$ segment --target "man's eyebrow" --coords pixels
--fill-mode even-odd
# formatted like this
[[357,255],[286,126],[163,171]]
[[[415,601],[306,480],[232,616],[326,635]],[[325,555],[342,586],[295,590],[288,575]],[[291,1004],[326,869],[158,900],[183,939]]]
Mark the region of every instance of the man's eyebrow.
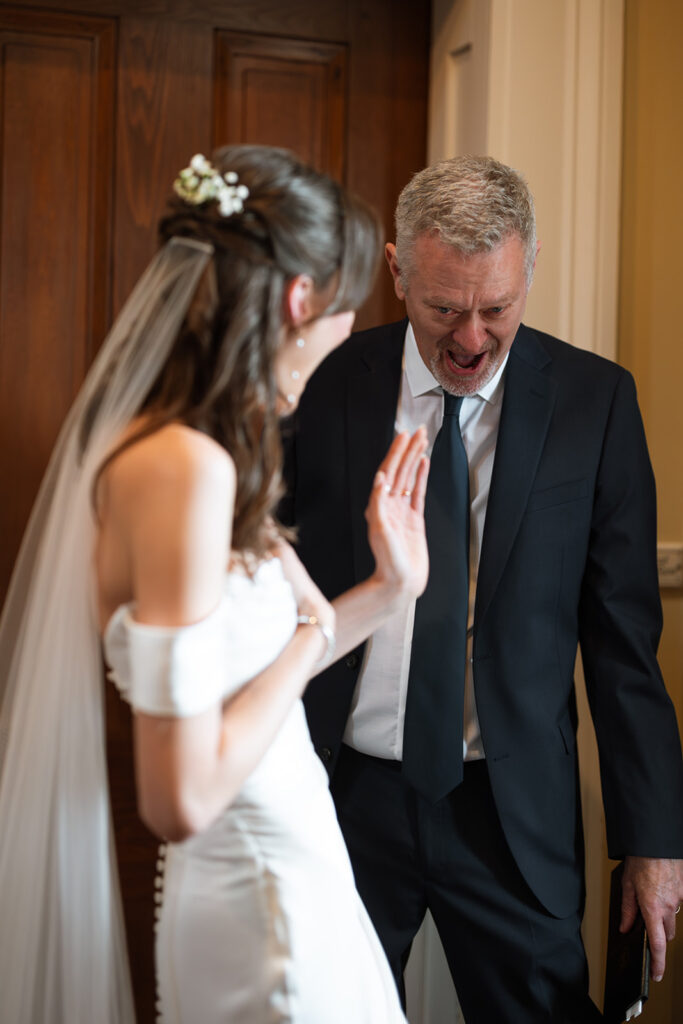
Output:
[[436,306],[440,306],[452,308],[458,308],[454,304],[452,300],[448,300],[443,298],[439,296],[427,296],[426,299],[427,304]]
[[[456,303],[452,299],[448,299],[438,295],[433,296],[427,296],[425,301],[428,305],[458,309],[464,308],[460,303]],[[515,299],[515,295],[507,293],[494,299],[489,299],[482,303],[477,307],[483,309],[509,305]]]

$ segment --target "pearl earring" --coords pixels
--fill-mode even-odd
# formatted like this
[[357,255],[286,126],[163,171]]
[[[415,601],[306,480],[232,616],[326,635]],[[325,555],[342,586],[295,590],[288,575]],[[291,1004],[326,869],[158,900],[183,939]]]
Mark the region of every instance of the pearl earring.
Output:
[[[296,339],[296,346],[300,349],[304,348],[305,344],[305,339],[301,336]],[[296,397],[293,393],[286,396],[288,404],[294,405],[296,401]],[[297,381],[300,377],[300,372],[297,370],[291,370],[291,378]]]
[[[305,339],[301,336],[296,340],[296,344],[299,349],[303,348],[305,345]],[[298,370],[294,370],[290,373],[293,380],[298,380],[300,376],[300,372]]]

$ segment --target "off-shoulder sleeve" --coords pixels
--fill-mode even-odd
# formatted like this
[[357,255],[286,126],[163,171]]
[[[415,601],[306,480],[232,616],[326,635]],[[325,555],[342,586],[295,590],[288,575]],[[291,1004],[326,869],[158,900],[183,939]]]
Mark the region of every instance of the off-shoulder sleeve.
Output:
[[179,627],[153,626],[136,622],[133,605],[122,605],[111,618],[104,636],[104,651],[112,680],[135,711],[162,716],[185,717],[201,713],[228,697],[272,662],[291,638],[296,625],[296,608],[290,586],[282,575],[279,562],[273,560],[262,565],[253,578],[231,575],[226,577],[226,589],[220,603],[209,616],[195,624]]

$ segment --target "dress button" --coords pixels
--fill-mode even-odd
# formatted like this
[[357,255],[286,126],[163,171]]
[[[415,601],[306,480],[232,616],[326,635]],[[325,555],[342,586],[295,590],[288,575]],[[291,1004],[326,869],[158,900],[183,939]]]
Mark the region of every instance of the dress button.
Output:
[[332,752],[330,748],[326,747],[322,747],[319,751],[319,755],[321,759],[324,763],[328,763],[332,756]]
[[346,667],[350,669],[354,669],[358,666],[359,662],[359,656],[356,652],[352,652],[346,657],[345,662]]

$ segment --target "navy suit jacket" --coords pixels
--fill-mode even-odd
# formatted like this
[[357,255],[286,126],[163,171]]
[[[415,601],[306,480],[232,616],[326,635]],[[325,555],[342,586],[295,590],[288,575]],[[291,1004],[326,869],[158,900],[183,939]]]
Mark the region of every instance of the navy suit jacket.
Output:
[[[478,713],[494,798],[509,846],[530,887],[550,912],[562,917],[580,908],[583,897],[583,848],[576,748],[575,659],[579,643],[598,743],[609,855],[683,856],[683,771],[677,722],[656,661],[661,615],[656,568],[655,485],[631,376],[616,364],[521,325],[510,352],[479,569],[474,619],[473,674]],[[406,322],[357,333],[324,362],[306,387],[287,457],[291,507],[288,516],[299,528],[299,553],[312,576],[329,599],[370,575],[374,567],[363,518],[374,475],[393,437]],[[305,700],[313,742],[332,773],[362,660],[361,647],[311,682]]]

